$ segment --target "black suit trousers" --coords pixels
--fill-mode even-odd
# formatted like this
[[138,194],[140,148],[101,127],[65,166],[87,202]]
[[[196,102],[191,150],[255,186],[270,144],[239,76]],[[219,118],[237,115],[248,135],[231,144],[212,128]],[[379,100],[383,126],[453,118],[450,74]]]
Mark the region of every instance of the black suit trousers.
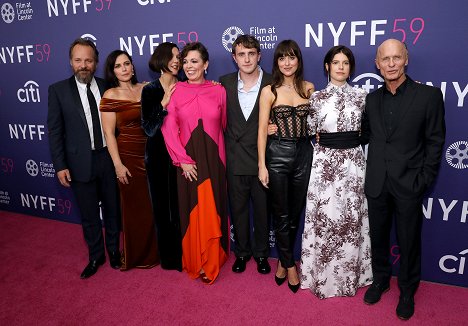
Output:
[[423,216],[422,209],[422,196],[417,198],[403,199],[398,197],[393,194],[388,179],[386,179],[381,194],[377,197],[373,197],[367,196],[368,205],[372,255],[372,266],[374,282],[379,283],[385,283],[389,281],[391,276],[392,268],[389,258],[390,248],[390,234],[392,226],[393,216],[395,220],[397,240],[399,247],[400,257],[399,261],[400,267],[398,278],[398,284],[402,295],[406,295],[413,296],[417,289],[420,281],[421,267],[421,232]]
[[93,151],[92,158],[92,172],[90,182],[82,182],[72,181],[71,185],[81,214],[83,232],[85,240],[88,246],[90,260],[96,260],[104,254],[104,241],[102,233],[102,223],[100,217],[100,210],[99,203],[101,201],[102,213],[105,229],[105,240],[107,252],[119,251],[120,221],[119,196],[116,176],[112,160],[106,148],[97,151]]
[[[258,179],[258,175],[235,175],[228,169],[227,177],[228,185],[228,191],[232,224],[233,224],[235,244],[235,253],[237,257],[249,257],[253,255],[256,258],[269,256],[269,230],[268,215],[267,192]],[[251,241],[250,204],[251,199],[253,210],[253,242]]]

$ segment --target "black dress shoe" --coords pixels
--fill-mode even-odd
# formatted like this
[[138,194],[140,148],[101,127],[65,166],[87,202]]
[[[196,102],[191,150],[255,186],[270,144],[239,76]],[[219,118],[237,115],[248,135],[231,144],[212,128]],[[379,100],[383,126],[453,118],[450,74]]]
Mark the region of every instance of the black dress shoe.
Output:
[[119,251],[116,251],[112,252],[108,252],[109,259],[110,263],[110,266],[114,269],[119,269],[121,266],[122,265],[121,260],[121,255]]
[[364,302],[369,305],[372,305],[380,301],[382,294],[388,291],[390,287],[388,283],[373,283],[367,290],[364,296]]
[[95,260],[91,260],[88,264],[83,271],[80,276],[81,279],[85,279],[90,277],[96,273],[99,267],[105,263],[105,257],[104,255],[99,258],[100,259]]
[[407,320],[411,318],[413,316],[414,312],[414,297],[412,296],[400,296],[398,305],[396,309],[396,313],[399,318],[403,320]]
[[267,274],[271,272],[271,268],[269,264],[268,259],[265,257],[258,257],[260,258],[255,258],[255,260],[257,263],[257,271],[261,274]]
[[236,273],[240,273],[244,272],[246,268],[246,264],[250,259],[250,257],[237,257],[232,267],[232,271]]

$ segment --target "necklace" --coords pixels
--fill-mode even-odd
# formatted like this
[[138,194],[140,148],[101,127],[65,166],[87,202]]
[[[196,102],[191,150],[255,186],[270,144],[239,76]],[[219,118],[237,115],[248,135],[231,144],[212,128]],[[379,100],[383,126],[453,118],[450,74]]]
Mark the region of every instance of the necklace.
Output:
[[294,88],[294,85],[290,85],[286,84],[283,83],[282,86],[284,86],[290,89]]

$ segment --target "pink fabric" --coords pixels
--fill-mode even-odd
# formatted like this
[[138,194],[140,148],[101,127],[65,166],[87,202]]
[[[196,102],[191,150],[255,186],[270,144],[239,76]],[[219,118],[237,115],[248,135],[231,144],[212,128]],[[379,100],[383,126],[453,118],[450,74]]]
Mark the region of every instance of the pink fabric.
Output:
[[225,166],[226,164],[224,142],[224,132],[226,125],[226,96],[225,89],[220,85],[215,85],[210,81],[206,81],[202,84],[190,84],[186,82],[178,82],[169,104],[167,108],[168,114],[163,123],[162,130],[168,152],[172,159],[174,165],[178,166],[182,163],[191,164],[197,164],[186,152],[185,146],[189,140],[192,132],[197,126],[200,119],[202,120],[204,130],[213,140],[218,145],[220,158]]

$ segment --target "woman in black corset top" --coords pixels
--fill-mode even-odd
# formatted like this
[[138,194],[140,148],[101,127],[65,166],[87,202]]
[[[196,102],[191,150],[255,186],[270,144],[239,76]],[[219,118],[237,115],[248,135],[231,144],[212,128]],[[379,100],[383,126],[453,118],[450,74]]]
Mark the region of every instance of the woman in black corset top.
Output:
[[[275,279],[276,283],[281,286],[287,278],[289,288],[295,293],[299,288],[300,283],[294,259],[294,248],[300,216],[304,207],[310,173],[312,157],[312,147],[307,126],[307,118],[310,108],[308,99],[314,90],[314,84],[303,80],[303,63],[301,51],[297,43],[292,40],[283,40],[275,49],[272,73],[272,84],[263,88],[261,92],[260,101],[258,140],[258,154],[259,176],[260,182],[266,187],[270,189],[276,242],[279,258]],[[276,134],[267,137],[269,119],[278,127]]]

